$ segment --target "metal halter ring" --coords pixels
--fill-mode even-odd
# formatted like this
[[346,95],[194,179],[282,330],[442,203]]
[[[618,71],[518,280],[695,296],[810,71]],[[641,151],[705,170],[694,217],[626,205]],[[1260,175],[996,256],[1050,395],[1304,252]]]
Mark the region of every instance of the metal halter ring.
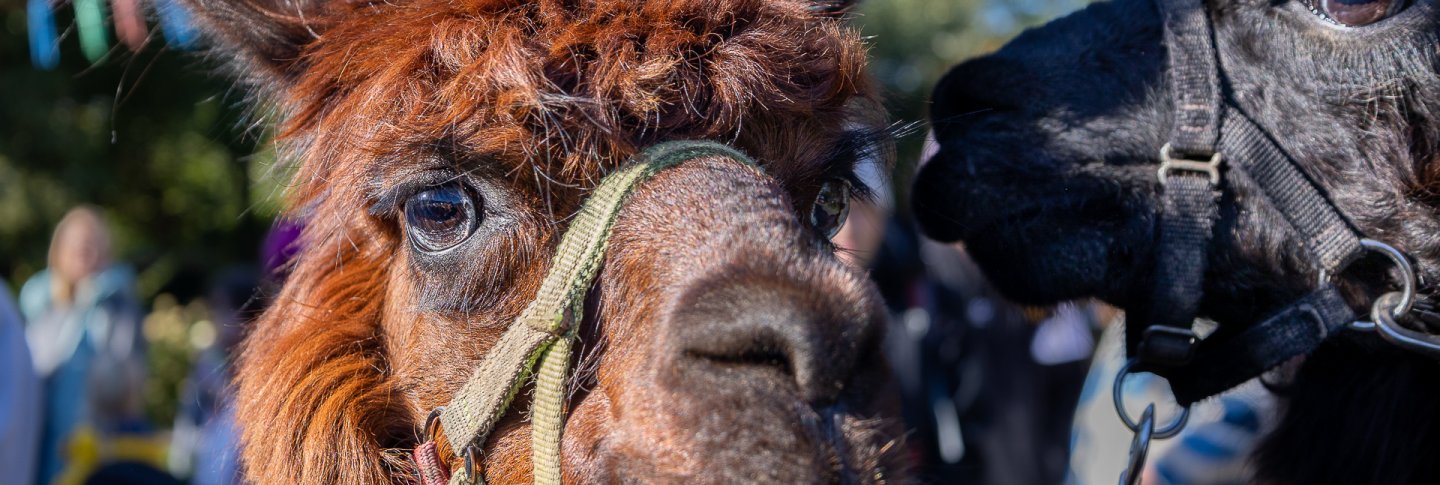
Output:
[[[1115,409],[1121,420],[1132,432],[1140,431],[1140,425],[1133,419],[1129,415],[1125,408],[1122,389],[1126,376],[1130,375],[1130,369],[1139,361],[1132,358],[1121,368],[1115,379],[1112,392]],[[1189,407],[1183,405],[1178,416],[1169,423],[1153,431],[1153,439],[1163,439],[1173,437],[1183,430],[1188,421]]]
[[436,435],[435,435],[434,431],[439,418],[446,408],[444,406],[440,406],[433,409],[426,418],[423,430],[423,437],[427,440],[433,440]]
[[[1391,245],[1371,239],[1361,239],[1360,244],[1365,249],[1385,255],[1400,270],[1402,277],[1402,290],[1399,294],[1400,301],[1393,306],[1385,305],[1390,308],[1389,316],[1392,321],[1401,318],[1410,311],[1414,304],[1417,278],[1413,267],[1404,253]],[[1372,305],[1372,321],[1357,320],[1349,325],[1351,329],[1363,331],[1374,331],[1376,326],[1373,309],[1381,307],[1379,298]]]

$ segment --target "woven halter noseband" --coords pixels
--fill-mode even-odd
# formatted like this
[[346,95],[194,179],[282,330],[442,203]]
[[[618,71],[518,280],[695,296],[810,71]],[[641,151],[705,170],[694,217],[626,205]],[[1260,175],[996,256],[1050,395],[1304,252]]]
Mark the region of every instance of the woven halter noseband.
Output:
[[[696,158],[719,156],[754,165],[752,160],[732,147],[710,141],[673,141],[652,146],[633,158],[624,168],[603,178],[564,234],[537,295],[488,353],[448,405],[433,411],[425,426],[426,442],[416,448],[414,455],[422,485],[483,483],[483,472],[474,465],[496,423],[505,415],[514,396],[532,374],[536,381],[531,411],[533,476],[535,484],[559,484],[561,480],[560,449],[568,369],[578,321],[584,317],[584,301],[602,264],[613,223],[632,190],[658,172]],[[439,457],[431,430],[437,420],[451,449],[463,457],[464,467],[453,472]]]

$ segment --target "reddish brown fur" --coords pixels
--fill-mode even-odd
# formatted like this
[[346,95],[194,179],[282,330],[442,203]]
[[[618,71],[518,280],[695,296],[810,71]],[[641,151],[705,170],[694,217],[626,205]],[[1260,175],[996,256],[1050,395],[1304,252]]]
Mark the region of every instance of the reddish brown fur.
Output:
[[[600,177],[639,149],[663,140],[697,138],[730,141],[757,158],[783,190],[778,200],[811,201],[827,168],[824,153],[849,125],[874,123],[873,98],[863,74],[864,46],[855,32],[804,0],[651,1],[621,0],[564,1],[422,0],[407,2],[193,0],[229,63],[278,114],[277,143],[296,164],[289,198],[294,210],[308,216],[304,251],[287,286],[247,342],[238,379],[245,462],[250,478],[262,483],[379,483],[410,479],[404,452],[418,442],[419,424],[429,410],[448,401],[481,356],[534,293],[562,222]],[[394,214],[372,210],[387,188],[426,167],[448,167],[501,180],[521,209],[484,254],[443,278],[417,269]],[[603,325],[587,329],[584,361],[598,368],[589,382],[598,388],[575,397],[566,432],[567,480],[615,478],[590,450],[616,429],[614,405],[644,352],[645,315],[663,311],[667,304],[638,289],[663,287],[665,280],[646,271],[605,270],[626,275],[624,280],[604,279]],[[487,446],[485,468],[496,483],[524,482],[529,478],[528,425],[513,411]],[[873,307],[873,292],[852,275],[826,268],[813,278],[846,282],[836,292]],[[454,297],[454,288],[463,288],[461,308],[432,309],[425,303]],[[678,474],[700,465],[691,460],[667,464]],[[641,260],[612,264],[639,268],[650,253],[632,248]],[[871,424],[847,421],[857,434],[873,433]],[[637,434],[675,437],[657,428]],[[803,214],[809,206],[801,202],[788,210]],[[683,451],[685,443],[653,443]]]

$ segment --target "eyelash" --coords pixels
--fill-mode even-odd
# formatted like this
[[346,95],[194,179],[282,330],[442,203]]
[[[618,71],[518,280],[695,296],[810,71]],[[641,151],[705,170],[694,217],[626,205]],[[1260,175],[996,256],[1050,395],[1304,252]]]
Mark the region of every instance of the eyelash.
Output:
[[428,188],[458,181],[462,185],[473,192],[475,188],[465,181],[463,176],[447,170],[431,170],[409,178],[393,186],[383,189],[376,195],[372,197],[373,202],[370,207],[369,212],[372,216],[383,217],[398,217],[406,201],[420,192]]
[[834,163],[830,164],[828,177],[840,178],[849,183],[852,198],[873,202],[876,196],[875,190],[860,178],[858,169],[860,164],[869,163],[883,163],[882,159],[886,156],[884,152],[889,142],[915,134],[919,131],[920,123],[897,123],[881,128],[870,128],[851,130],[843,137],[844,142],[836,145],[828,156],[828,160],[845,161],[850,163]]

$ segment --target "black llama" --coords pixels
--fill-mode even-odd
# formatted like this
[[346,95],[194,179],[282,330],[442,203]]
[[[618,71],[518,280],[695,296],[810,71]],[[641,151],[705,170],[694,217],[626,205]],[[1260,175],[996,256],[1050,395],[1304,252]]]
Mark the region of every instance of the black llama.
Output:
[[[994,54],[957,65],[935,89],[932,122],[941,150],[922,167],[912,194],[917,216],[928,235],[944,241],[963,240],[989,277],[1011,298],[1036,304],[1093,295],[1131,310],[1148,305],[1157,264],[1175,264],[1156,255],[1160,200],[1157,154],[1171,132],[1175,107],[1160,11],[1152,0],[1116,0],[1098,4],[1024,34]],[[1205,6],[1212,24],[1224,102],[1252,117],[1300,165],[1360,232],[1393,245],[1414,258],[1422,305],[1440,299],[1440,171],[1440,74],[1440,17],[1434,0],[1210,0]],[[1342,332],[1324,341],[1276,391],[1284,398],[1283,417],[1253,457],[1261,483],[1440,483],[1440,363],[1382,343],[1371,334]],[[1247,325],[1311,291],[1318,273],[1297,232],[1244,171],[1226,169],[1206,263],[1199,313],[1231,328]],[[1361,313],[1384,288],[1389,263],[1379,256],[1360,260],[1341,280],[1349,304]]]

